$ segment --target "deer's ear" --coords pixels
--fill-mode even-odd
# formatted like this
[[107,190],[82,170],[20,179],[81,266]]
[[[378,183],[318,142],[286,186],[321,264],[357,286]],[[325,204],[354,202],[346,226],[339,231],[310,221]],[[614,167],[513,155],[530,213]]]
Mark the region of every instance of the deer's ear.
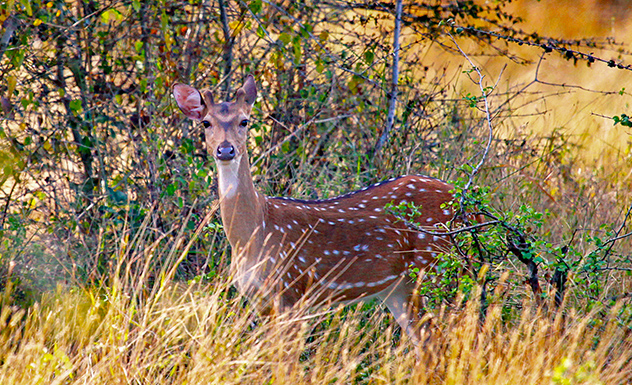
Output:
[[203,100],[207,106],[212,106],[216,103],[214,103],[214,99],[211,91],[210,90],[206,90],[202,92],[203,98]]
[[251,106],[253,105],[256,99],[257,93],[256,84],[253,75],[248,75],[245,81],[243,86],[237,91],[235,96],[238,103],[242,103],[244,102]]
[[202,96],[198,90],[190,86],[178,83],[173,86],[172,93],[179,107],[188,118],[196,120],[201,120],[206,113],[207,107],[203,100]]

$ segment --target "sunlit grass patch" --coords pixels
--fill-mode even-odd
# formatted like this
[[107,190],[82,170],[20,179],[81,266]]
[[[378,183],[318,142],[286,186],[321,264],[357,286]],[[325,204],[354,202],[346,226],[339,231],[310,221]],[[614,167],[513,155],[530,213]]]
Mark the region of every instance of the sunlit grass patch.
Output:
[[518,318],[508,321],[503,315],[501,300],[490,305],[483,321],[478,301],[471,301],[434,313],[432,334],[425,344],[416,348],[400,331],[387,312],[371,307],[304,309],[270,318],[258,318],[239,295],[230,294],[228,281],[219,280],[211,284],[177,284],[169,281],[159,298],[148,297],[135,301],[120,288],[110,287],[70,291],[62,290],[44,295],[41,302],[26,310],[5,306],[2,311],[0,380],[3,384],[72,383],[110,384],[115,383],[246,383],[250,384],[279,383],[461,384],[524,383],[625,383],[631,376],[632,342],[625,326],[617,322],[618,307],[581,316],[570,307],[547,315],[527,303]]

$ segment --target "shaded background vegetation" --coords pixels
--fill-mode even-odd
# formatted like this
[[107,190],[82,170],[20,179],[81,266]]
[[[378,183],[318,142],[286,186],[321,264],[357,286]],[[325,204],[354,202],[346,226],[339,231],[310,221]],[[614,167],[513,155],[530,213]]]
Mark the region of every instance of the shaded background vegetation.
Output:
[[[0,283],[14,289],[4,303],[25,306],[60,284],[70,287],[107,286],[121,277],[152,286],[161,273],[172,268],[176,280],[214,281],[225,265],[227,249],[218,215],[203,222],[217,198],[214,166],[203,145],[203,130],[183,117],[170,95],[170,85],[179,81],[212,90],[217,99],[230,98],[247,73],[255,75],[260,92],[253,114],[250,146],[255,184],[268,195],[325,199],[402,173],[422,173],[445,179],[462,189],[483,155],[487,132],[483,102],[488,98],[494,129],[490,150],[472,188],[463,191],[471,208],[505,224],[463,235],[459,240],[477,254],[477,266],[491,266],[461,289],[472,290],[473,281],[507,290],[505,312],[519,311],[525,298],[548,298],[561,291],[572,294],[570,302],[586,310],[630,297],[630,252],[628,215],[631,198],[629,122],[628,47],[600,33],[629,36],[627,25],[614,18],[627,5],[620,1],[580,3],[586,19],[595,14],[594,32],[577,35],[576,31],[549,29],[551,24],[534,25],[530,2],[425,1],[403,3],[398,84],[393,88],[395,2],[297,1],[86,1],[82,2],[22,0],[0,3],[0,93],[3,115],[0,128]],[[476,76],[454,42],[481,66],[486,95],[477,90]],[[631,312],[628,303],[617,310],[618,320],[628,329]],[[393,128],[384,136],[394,91],[397,97]],[[441,305],[445,292],[435,286],[423,289]],[[536,265],[539,291],[525,283]],[[151,251],[151,255],[137,254],[140,247]],[[445,269],[455,268],[446,255]],[[571,74],[583,74],[575,82]]]

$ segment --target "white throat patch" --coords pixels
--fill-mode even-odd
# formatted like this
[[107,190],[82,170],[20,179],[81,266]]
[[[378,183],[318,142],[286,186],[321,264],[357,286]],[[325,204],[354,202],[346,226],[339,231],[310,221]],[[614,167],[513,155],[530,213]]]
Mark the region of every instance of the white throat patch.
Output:
[[231,161],[226,163],[217,160],[216,164],[218,169],[219,189],[220,198],[231,198],[237,190],[239,181],[238,173],[241,156],[239,156]]

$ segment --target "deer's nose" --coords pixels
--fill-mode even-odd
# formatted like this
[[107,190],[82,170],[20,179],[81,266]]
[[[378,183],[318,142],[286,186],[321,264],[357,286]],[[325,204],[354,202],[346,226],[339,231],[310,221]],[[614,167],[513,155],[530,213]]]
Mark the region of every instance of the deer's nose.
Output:
[[216,155],[217,159],[224,161],[229,161],[235,158],[235,150],[233,145],[227,141],[223,141],[217,148],[217,152]]

